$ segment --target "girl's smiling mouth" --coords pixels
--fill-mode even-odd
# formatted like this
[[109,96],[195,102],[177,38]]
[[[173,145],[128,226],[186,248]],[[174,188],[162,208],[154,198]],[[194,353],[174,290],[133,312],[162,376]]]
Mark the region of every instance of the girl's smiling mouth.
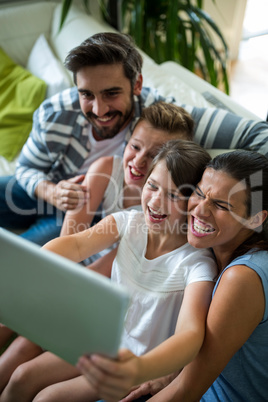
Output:
[[167,216],[166,214],[159,214],[158,211],[154,211],[151,207],[148,206],[149,217],[152,222],[158,222],[158,223],[164,220]]

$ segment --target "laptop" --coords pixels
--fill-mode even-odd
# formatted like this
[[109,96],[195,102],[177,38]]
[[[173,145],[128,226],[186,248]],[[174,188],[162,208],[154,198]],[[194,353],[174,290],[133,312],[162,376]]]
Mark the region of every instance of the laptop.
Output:
[[115,358],[120,345],[125,316],[130,300],[126,289],[114,283],[109,279],[80,265],[40,247],[0,227],[0,322],[4,324],[16,332],[74,365],[77,363],[79,357],[84,354],[97,353]]

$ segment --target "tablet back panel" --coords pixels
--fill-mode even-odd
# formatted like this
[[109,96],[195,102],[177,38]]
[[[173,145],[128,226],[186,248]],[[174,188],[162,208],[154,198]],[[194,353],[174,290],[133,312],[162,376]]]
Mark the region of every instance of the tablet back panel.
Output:
[[56,354],[74,365],[83,353],[101,353],[112,357],[116,355],[120,342],[126,312],[129,302],[129,298],[125,289],[104,277],[62,257],[40,248],[36,245],[4,229],[0,229],[0,322],[46,349]]

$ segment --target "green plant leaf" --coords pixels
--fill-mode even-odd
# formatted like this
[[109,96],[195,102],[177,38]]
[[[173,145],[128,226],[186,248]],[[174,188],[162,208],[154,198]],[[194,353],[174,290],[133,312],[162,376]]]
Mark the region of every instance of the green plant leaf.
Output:
[[[201,70],[204,78],[210,81],[213,86],[218,86],[220,81],[224,81],[225,90],[228,94],[229,89],[226,68],[227,51],[225,42],[222,42],[224,47],[223,56],[219,53],[210,36],[210,32],[206,29],[205,24],[208,23],[211,25],[211,19],[207,18],[207,14],[205,14],[201,11],[196,8],[191,6],[188,10],[188,15],[190,19],[196,34],[198,34],[200,43],[200,50],[202,50],[203,55],[205,63],[205,66],[202,66]],[[199,68],[204,62],[199,58],[198,64]],[[216,29],[216,35],[218,32]],[[215,26],[212,24],[213,28]]]
[[89,1],[90,0],[83,0],[84,6],[85,9],[88,14],[90,14]]
[[140,45],[139,46],[143,44],[144,25],[143,21],[145,12],[145,0],[137,0],[135,3],[135,17],[136,15],[135,27],[136,37],[135,35],[136,40],[136,43]]
[[226,52],[228,51],[228,47],[224,38],[219,28],[218,27],[209,15],[204,11],[200,9],[194,8],[193,9],[199,17],[200,19],[202,18],[212,29],[218,36],[220,39],[223,45]]
[[173,60],[175,57],[175,42],[177,26],[177,21],[174,17],[178,12],[177,4],[177,0],[170,0],[168,3],[166,17],[166,41],[167,45],[166,54],[167,59]]
[[[127,33],[131,35],[139,48],[140,48],[158,63],[170,60],[176,61],[191,71],[195,71],[195,67],[199,69],[205,79],[216,86],[222,81],[227,94],[229,91],[228,76],[226,66],[228,51],[227,45],[223,36],[217,25],[213,20],[203,9],[203,0],[121,0],[120,3],[122,27],[120,26],[121,32]],[[114,0],[98,0],[101,10],[104,19],[109,23],[109,1],[116,1]],[[62,11],[60,29],[62,27],[71,6],[72,0],[62,0]],[[212,34],[212,32],[216,35],[222,48],[220,51],[216,48]],[[88,0],[83,0],[85,8],[89,13]],[[212,0],[215,5],[217,0]]]
[[63,0],[62,3],[61,17],[60,22],[59,31],[61,30],[67,16],[71,5],[72,4],[72,0]]
[[109,22],[110,16],[109,18],[109,14],[107,10],[107,1],[105,0],[98,0],[99,5],[100,9],[103,19],[107,22]]

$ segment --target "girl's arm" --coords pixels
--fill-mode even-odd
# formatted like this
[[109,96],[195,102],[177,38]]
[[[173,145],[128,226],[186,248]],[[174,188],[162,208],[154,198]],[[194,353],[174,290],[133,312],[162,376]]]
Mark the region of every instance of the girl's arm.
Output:
[[154,378],[158,378],[179,370],[191,361],[198,353],[203,343],[205,332],[205,322],[214,284],[215,283],[207,281],[205,282],[196,282],[187,286],[184,293],[183,302],[179,314],[175,334],[162,343],[157,347],[139,358],[140,362],[139,376],[138,383]]
[[180,311],[175,334],[151,351],[140,357],[135,356],[128,351],[121,351],[118,362],[94,355],[88,360],[82,359],[78,366],[90,382],[100,394],[102,398],[109,400],[117,400],[123,397],[130,389],[133,386],[154,378],[158,378],[179,370],[191,361],[197,354],[200,349],[204,339],[205,329],[205,322],[214,282],[196,282],[187,286]]
[[106,189],[109,183],[112,172],[113,161],[113,157],[102,157],[92,163],[88,171],[82,184],[82,186],[87,188],[88,195],[86,199],[81,199],[82,203],[75,210],[67,212],[65,216],[61,231],[61,236],[77,233],[89,228],[97,210],[103,200]]
[[80,262],[94,254],[106,249],[119,240],[119,234],[117,228],[116,222],[112,215],[106,217],[93,227],[81,232],[71,235],[59,237],[52,240],[43,246],[43,248],[49,250],[76,262]]
[[207,319],[206,332],[204,343],[198,355],[193,362],[183,369],[179,376],[168,386],[151,399],[152,402],[172,401],[180,402],[195,401],[199,400],[216,379],[232,357],[243,345],[263,318],[265,307],[265,298],[261,280],[259,276],[251,269],[245,266],[233,266],[224,273],[211,303]]

